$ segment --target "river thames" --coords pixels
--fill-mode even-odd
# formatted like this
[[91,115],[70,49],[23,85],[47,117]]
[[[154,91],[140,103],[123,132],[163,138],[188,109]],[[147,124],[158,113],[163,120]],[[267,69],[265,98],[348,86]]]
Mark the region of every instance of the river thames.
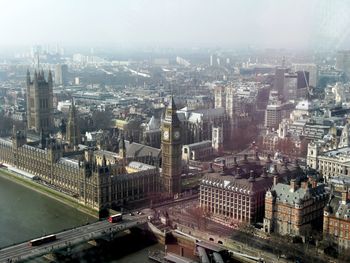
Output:
[[4,178],[0,176],[0,248],[6,246],[16,243],[21,242],[40,236],[85,224],[88,222],[96,221],[96,219],[75,209],[55,200],[28,188]]
[[[40,236],[61,231],[65,229],[76,227],[87,223],[96,221],[97,219],[75,209],[45,195],[39,193],[31,189],[0,176],[0,248],[31,239]],[[132,251],[123,250],[127,253],[119,253],[114,259],[114,256],[107,258],[104,262],[148,262],[147,257],[148,249],[160,249],[160,244],[145,244],[143,247],[141,246]],[[130,237],[131,240],[124,240],[116,241],[122,243],[126,241],[127,246],[132,246],[135,239]],[[42,258],[30,262],[47,262]],[[88,260],[84,262],[100,262],[93,260]]]

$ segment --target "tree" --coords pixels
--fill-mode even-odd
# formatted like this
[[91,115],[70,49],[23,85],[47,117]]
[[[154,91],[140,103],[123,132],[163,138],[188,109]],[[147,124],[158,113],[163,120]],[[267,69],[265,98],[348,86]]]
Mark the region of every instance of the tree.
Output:
[[92,118],[91,116],[93,128],[94,127],[97,130],[102,129],[106,129],[110,128],[111,124],[112,115],[110,111],[96,111],[92,113]]
[[14,122],[13,120],[5,115],[4,112],[0,112],[0,135],[7,135],[11,134],[12,129]]
[[189,210],[190,214],[194,219],[194,221],[200,230],[207,230],[208,221],[211,216],[211,213],[206,209],[202,207],[196,206],[198,207],[194,207]]
[[304,159],[307,155],[307,150],[309,141],[305,138],[304,137],[301,141],[301,147],[300,145],[299,155],[300,157],[304,157]]

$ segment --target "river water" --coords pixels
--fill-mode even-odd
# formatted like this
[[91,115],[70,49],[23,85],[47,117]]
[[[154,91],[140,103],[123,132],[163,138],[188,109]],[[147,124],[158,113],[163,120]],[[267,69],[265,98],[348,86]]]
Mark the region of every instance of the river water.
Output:
[[[4,178],[0,176],[0,248],[31,239],[40,236],[61,231],[70,228],[86,224],[88,222],[94,222],[96,219],[58,201],[41,194],[33,190]],[[150,262],[147,260],[148,250],[161,249],[160,244],[149,244],[147,242],[139,240],[139,246],[134,246],[135,237],[130,237],[126,239],[116,240],[116,247],[122,248],[121,243],[125,242],[125,246],[134,247],[134,249],[129,251],[124,248],[120,249],[126,253],[119,253],[115,256],[107,257],[103,262],[116,262],[127,263]],[[31,262],[47,262],[42,258]],[[87,260],[84,262],[102,262],[97,259],[95,260]]]
[[65,229],[85,224],[88,222],[96,221],[96,219],[62,203],[23,186],[13,182],[0,176],[0,248],[5,246],[24,241],[47,234],[61,231]]

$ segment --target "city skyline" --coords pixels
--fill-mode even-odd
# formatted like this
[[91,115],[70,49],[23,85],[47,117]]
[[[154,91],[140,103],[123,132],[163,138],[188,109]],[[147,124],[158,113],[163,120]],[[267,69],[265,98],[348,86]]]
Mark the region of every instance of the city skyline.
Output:
[[[344,49],[349,43],[349,30],[350,18],[346,15],[350,9],[350,4],[343,0],[335,1],[324,0],[320,1],[277,1],[273,0],[255,1],[230,1],[222,0],[218,2],[202,1],[141,1],[105,1],[101,2],[93,1],[44,1],[40,0],[30,1],[21,1],[4,1],[0,3],[0,31],[2,35],[1,46],[15,46],[45,44],[52,44],[86,46],[117,46],[122,48],[141,47],[230,47],[237,48],[250,46],[260,48],[325,49]],[[41,10],[40,16],[32,16],[37,10]]]

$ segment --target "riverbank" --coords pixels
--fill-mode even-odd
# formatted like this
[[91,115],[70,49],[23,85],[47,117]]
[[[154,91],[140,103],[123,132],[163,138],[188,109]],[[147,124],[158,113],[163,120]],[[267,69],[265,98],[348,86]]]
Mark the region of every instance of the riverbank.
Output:
[[23,177],[19,175],[17,175],[2,168],[0,170],[0,176],[5,179],[10,180],[21,185],[37,192],[55,200],[65,204],[76,209],[97,219],[98,219],[98,211],[91,208],[85,206],[79,203],[73,198],[67,195],[45,186]]

